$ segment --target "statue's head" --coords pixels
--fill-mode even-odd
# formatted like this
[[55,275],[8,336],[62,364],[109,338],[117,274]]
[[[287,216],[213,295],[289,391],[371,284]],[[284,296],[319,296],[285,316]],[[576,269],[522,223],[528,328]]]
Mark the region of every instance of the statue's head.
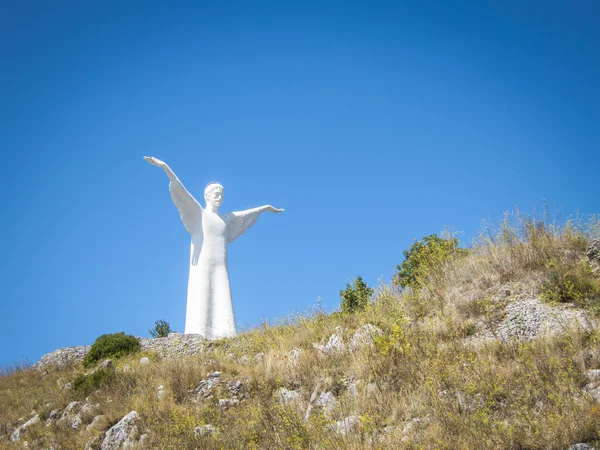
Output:
[[206,186],[204,194],[205,202],[209,203],[215,207],[219,207],[222,203],[223,193],[224,189],[222,185],[217,182],[211,182]]

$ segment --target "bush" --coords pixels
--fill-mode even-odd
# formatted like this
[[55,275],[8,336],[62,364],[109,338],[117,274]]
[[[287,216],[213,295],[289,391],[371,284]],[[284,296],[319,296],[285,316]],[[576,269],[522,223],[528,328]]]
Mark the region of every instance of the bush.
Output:
[[116,358],[139,351],[141,347],[138,339],[131,335],[125,335],[123,331],[118,333],[100,335],[95,341],[88,353],[85,357],[83,363],[85,367],[91,366],[102,359],[109,358]]
[[167,337],[168,335],[171,331],[169,323],[163,320],[156,320],[154,328],[149,330],[150,335],[154,338],[161,337]]
[[469,251],[459,248],[459,243],[457,238],[450,238],[446,239],[438,237],[436,234],[431,234],[416,242],[411,245],[408,250],[404,251],[405,261],[396,267],[397,271],[392,282],[403,287],[409,287],[415,291],[419,289],[428,277],[442,269],[444,263],[453,257],[466,255]]
[[342,299],[341,306],[341,311],[344,313],[352,313],[352,312],[364,309],[369,302],[373,293],[373,289],[368,287],[359,275],[354,281],[353,286],[348,283],[345,290],[340,291],[340,295]]
[[88,375],[79,375],[73,382],[73,389],[76,391],[81,393],[85,396],[111,382],[115,376],[114,370],[107,368],[101,368]]
[[589,268],[575,267],[572,271],[568,272],[553,270],[542,286],[541,298],[548,302],[569,302],[581,307],[588,307],[592,309],[597,309],[600,299],[600,286]]

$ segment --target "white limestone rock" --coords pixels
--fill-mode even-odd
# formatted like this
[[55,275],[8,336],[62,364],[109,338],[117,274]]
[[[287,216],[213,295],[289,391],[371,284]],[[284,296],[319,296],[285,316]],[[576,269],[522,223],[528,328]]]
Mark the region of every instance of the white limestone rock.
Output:
[[370,324],[366,324],[362,326],[355,332],[350,341],[350,350],[355,351],[367,345],[373,347],[375,338],[379,337],[383,334],[382,330],[374,325]]
[[194,430],[194,436],[199,437],[206,437],[215,434],[216,430],[214,426],[210,424],[205,424],[207,425],[197,426]]
[[74,401],[70,403],[69,403],[67,407],[65,409],[63,415],[64,416],[73,412],[79,407],[80,403],[79,401]]
[[579,444],[574,444],[568,447],[568,450],[595,450],[597,449],[590,444],[586,443],[577,443]]
[[296,391],[290,390],[286,388],[280,388],[276,393],[276,398],[278,403],[283,405],[297,402],[300,398],[300,394]]
[[61,348],[46,354],[36,363],[32,367],[36,369],[43,369],[50,366],[63,367],[75,364],[81,363],[86,355],[92,347],[88,345],[86,346],[77,346]]
[[232,395],[236,397],[239,396],[242,390],[243,386],[243,384],[241,380],[236,380],[238,381],[228,383],[229,390]]
[[565,306],[555,307],[544,304],[538,298],[510,303],[506,309],[506,315],[504,319],[495,330],[488,330],[474,336],[470,339],[475,343],[488,340],[513,341],[511,340],[529,341],[545,334],[553,335],[561,333],[574,326],[578,326],[584,329],[590,329],[590,317],[585,311]]
[[104,439],[100,447],[100,450],[117,450],[123,448],[131,448],[139,443],[137,426],[135,424],[139,419],[139,414],[135,411],[131,411],[106,432]]
[[[80,407],[81,403],[77,401],[73,401],[65,408],[61,416],[58,420],[59,423],[66,423],[73,428],[73,423],[77,415],[77,412]],[[81,425],[79,423],[77,426]]]
[[28,421],[21,425],[11,434],[10,441],[17,442],[21,440],[22,435],[28,428],[37,423],[40,419],[38,414],[36,414],[30,419]]
[[109,369],[113,368],[113,364],[111,360],[110,359],[106,359],[101,363],[99,367],[102,369]]
[[302,354],[302,349],[298,348],[293,348],[287,355],[288,361],[289,361],[294,364],[298,362]]
[[197,399],[204,398],[208,398],[211,394],[212,389],[219,384],[219,381],[221,376],[221,372],[217,371],[208,375],[206,379],[201,381],[198,387],[193,391]]
[[139,362],[140,362],[141,365],[149,365],[150,363],[150,359],[147,357],[142,357]]
[[591,369],[593,370],[588,370],[586,373],[586,377],[587,377],[589,381],[594,382],[600,381],[600,369]]
[[600,239],[596,238],[590,245],[587,250],[587,254],[589,261],[590,267],[594,273],[594,274],[599,275],[600,273]]
[[46,427],[48,427],[52,425],[58,418],[59,410],[54,409],[56,410],[51,410],[51,411],[48,416],[46,422]]
[[343,353],[345,351],[346,347],[343,340],[343,331],[342,327],[338,326],[335,333],[331,335],[326,344],[324,345],[314,343],[313,346],[316,349],[328,355],[339,353]]
[[325,416],[329,415],[337,405],[337,400],[332,392],[326,391],[321,393],[318,399],[315,404],[323,409]]
[[332,431],[333,431],[340,435],[345,436],[358,431],[362,423],[361,418],[355,415],[352,415],[334,423],[331,427]]

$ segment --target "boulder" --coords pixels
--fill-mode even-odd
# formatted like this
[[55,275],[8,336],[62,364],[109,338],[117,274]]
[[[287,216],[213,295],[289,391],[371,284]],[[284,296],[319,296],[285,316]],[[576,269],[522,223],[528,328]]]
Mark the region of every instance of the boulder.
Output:
[[139,414],[135,411],[131,411],[106,432],[104,439],[100,447],[100,450],[115,450],[132,447],[139,443],[137,426],[135,424],[139,419]]

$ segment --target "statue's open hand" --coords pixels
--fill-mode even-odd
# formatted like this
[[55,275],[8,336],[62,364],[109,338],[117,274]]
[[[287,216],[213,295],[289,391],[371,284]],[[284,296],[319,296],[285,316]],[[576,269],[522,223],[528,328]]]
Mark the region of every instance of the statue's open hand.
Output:
[[162,161],[154,157],[144,156],[144,160],[145,160],[151,164],[152,164],[158,167],[163,167],[167,164]]
[[274,207],[270,205],[268,206],[268,210],[274,213],[279,213],[284,211],[284,209],[282,208],[279,209]]

